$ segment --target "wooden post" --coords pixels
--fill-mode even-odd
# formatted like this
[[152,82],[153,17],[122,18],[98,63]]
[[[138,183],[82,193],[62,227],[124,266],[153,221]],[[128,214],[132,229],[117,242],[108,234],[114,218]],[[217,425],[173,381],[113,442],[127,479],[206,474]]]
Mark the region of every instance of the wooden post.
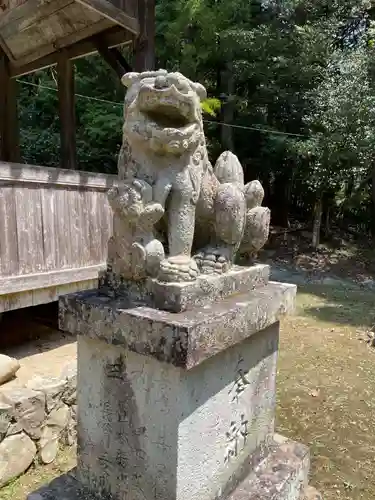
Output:
[[124,74],[132,71],[132,69],[119,50],[116,48],[109,49],[102,41],[99,36],[95,43],[97,48],[98,52],[103,59],[116,73],[120,79],[121,79]]
[[75,124],[75,106],[74,83],[74,65],[63,50],[58,54],[57,71],[58,92],[59,104],[60,130],[60,139],[61,143],[60,147],[61,155],[61,168],[68,169],[77,169],[76,147]]
[[4,52],[0,48],[0,136],[0,160],[19,163],[20,159],[19,134],[17,105],[17,84],[16,80],[10,78],[10,67],[8,58]]
[[139,0],[138,5],[138,17],[140,25],[140,33],[135,45],[135,70],[139,72],[140,71],[151,70],[155,69],[155,0]]

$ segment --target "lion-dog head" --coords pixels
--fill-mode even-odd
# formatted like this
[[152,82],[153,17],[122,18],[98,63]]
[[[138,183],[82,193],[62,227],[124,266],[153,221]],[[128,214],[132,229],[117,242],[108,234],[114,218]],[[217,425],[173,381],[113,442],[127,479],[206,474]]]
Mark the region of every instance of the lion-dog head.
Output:
[[127,88],[124,111],[124,135],[132,146],[151,149],[155,154],[180,156],[187,152],[193,151],[204,138],[201,107],[201,100],[206,99],[206,90],[201,84],[192,82],[181,74],[176,72],[168,72],[164,70],[139,73],[128,73],[123,76],[122,82]]

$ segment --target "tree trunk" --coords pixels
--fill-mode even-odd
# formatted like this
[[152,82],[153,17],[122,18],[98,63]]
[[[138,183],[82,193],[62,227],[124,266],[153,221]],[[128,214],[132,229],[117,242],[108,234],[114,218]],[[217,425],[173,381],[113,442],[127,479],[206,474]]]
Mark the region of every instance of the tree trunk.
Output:
[[345,191],[345,200],[351,198],[353,194],[354,186],[354,178],[350,178],[346,184]]
[[362,180],[359,185],[355,188],[354,189],[354,184],[348,184],[345,195],[345,199],[340,209],[341,215],[352,200],[354,202],[356,197],[357,197],[361,194],[365,187],[369,185],[370,181],[372,182],[372,180],[374,176],[373,171],[372,173]]
[[285,175],[281,175],[275,178],[274,185],[274,193],[272,203],[272,208],[271,212],[272,216],[272,222],[274,225],[286,228],[289,228],[289,209],[291,189],[291,179]]
[[331,211],[331,207],[328,207],[326,211],[325,218],[325,230],[324,230],[326,238],[327,237],[329,237],[331,233],[330,215]]
[[324,226],[323,230],[325,237],[329,237],[331,233],[331,218],[334,206],[335,200],[335,193],[331,191],[327,191],[322,198],[322,217],[324,221]]
[[312,244],[313,248],[317,248],[319,246],[320,242],[321,223],[322,219],[322,195],[320,194],[316,202],[314,209],[313,231],[312,238]]
[[375,240],[375,162],[372,169],[372,214],[371,225],[372,239]]

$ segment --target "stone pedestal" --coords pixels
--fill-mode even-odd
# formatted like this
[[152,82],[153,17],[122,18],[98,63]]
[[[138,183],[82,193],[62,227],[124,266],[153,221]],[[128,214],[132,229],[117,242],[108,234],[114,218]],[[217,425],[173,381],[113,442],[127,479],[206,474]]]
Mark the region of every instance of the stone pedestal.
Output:
[[[298,500],[306,495],[309,455],[306,447],[274,435],[276,370],[280,317],[293,310],[296,286],[268,282],[269,270],[266,265],[251,269],[239,268],[226,275],[203,279],[204,285],[181,284],[177,286],[148,282],[135,289],[125,283],[108,293],[108,280],[98,289],[61,298],[60,311],[61,329],[78,335],[78,465],[74,476],[63,476],[47,487],[29,496],[29,500],[84,500],[160,500],[279,499]],[[152,307],[156,303],[169,311]]]

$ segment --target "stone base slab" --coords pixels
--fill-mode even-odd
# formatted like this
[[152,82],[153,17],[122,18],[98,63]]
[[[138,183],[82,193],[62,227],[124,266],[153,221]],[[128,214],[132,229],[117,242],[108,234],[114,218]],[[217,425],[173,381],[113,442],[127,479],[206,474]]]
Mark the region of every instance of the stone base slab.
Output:
[[[314,489],[307,485],[309,466],[309,453],[308,448],[301,444],[288,440],[279,436],[275,436],[275,442],[269,454],[254,470],[247,478],[243,481],[227,496],[227,500],[322,500],[321,495]],[[75,469],[69,473],[61,476],[42,488],[28,495],[27,500],[99,500],[86,492],[80,485],[76,478]]]
[[248,267],[235,266],[224,274],[200,275],[194,282],[168,283],[161,282],[155,279],[149,279],[137,282],[124,280],[120,277],[110,272],[104,272],[100,278],[100,291],[112,297],[122,297],[128,300],[133,306],[142,305],[172,312],[180,312],[203,306],[223,299],[235,293],[244,293],[266,285],[269,281],[270,269],[268,265],[261,264]]
[[109,344],[122,346],[131,351],[154,358],[181,368],[191,369],[213,356],[241,342],[278,321],[285,315],[291,313],[294,309],[297,286],[270,282],[266,286],[244,293],[238,293],[214,303],[179,313],[174,313],[147,307],[135,307],[122,298],[113,298],[94,290],[66,296],[60,298],[59,325],[61,330],[76,335],[81,335],[94,339],[103,340]]
[[308,448],[304,445],[287,439],[278,435],[274,435],[274,443],[267,457],[251,472],[247,478],[238,485],[232,493],[228,496],[228,500],[304,500],[306,490],[308,486],[308,476],[310,465],[310,457]]

